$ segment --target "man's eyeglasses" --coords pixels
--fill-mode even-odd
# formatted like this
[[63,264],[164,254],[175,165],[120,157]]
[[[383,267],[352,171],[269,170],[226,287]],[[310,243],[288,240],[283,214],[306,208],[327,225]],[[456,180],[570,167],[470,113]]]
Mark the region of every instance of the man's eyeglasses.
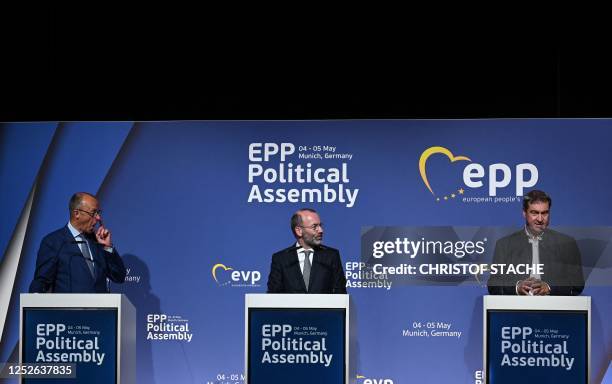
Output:
[[315,231],[320,228],[323,229],[323,223],[318,223],[320,224],[314,224],[310,226],[304,226],[300,225],[300,227],[307,229],[311,229],[311,230]]
[[102,212],[102,210],[95,210],[91,212],[79,209],[77,209],[75,210],[80,211],[86,213],[91,217],[94,218],[96,215],[101,216]]

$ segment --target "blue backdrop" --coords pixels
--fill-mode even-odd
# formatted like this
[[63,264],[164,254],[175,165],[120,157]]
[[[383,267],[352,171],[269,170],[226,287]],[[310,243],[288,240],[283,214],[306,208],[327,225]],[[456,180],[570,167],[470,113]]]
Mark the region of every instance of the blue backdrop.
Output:
[[[610,271],[609,227],[612,223],[611,120],[516,120],[280,121],[222,121],[122,123],[47,123],[5,124],[0,127],[0,243],[5,255],[31,189],[36,185],[29,222],[8,304],[1,309],[7,320],[3,329],[0,361],[9,361],[18,340],[18,294],[26,291],[33,275],[37,249],[43,235],[67,224],[67,202],[74,191],[89,191],[99,196],[105,222],[129,270],[127,283],[112,286],[112,291],[125,293],[138,309],[138,383],[226,383],[240,381],[244,366],[244,293],[264,293],[272,253],[293,243],[288,220],[296,208],[312,207],[319,211],[325,226],[324,243],[339,249],[345,264],[362,261],[362,234],[375,227],[419,227],[454,226],[460,229],[452,234],[468,241],[481,227],[520,227],[523,223],[517,188],[546,190],[552,197],[551,225],[579,227],[585,240],[597,231],[596,242],[580,250],[600,279],[589,281],[583,294],[592,296],[592,382],[603,382],[612,354],[612,292],[606,277]],[[389,288],[349,287],[352,309],[351,380],[360,384],[368,379],[429,383],[473,383],[482,365],[482,295],[487,293],[482,283],[460,281],[450,284],[403,284]],[[178,324],[187,324],[191,339],[164,340],[147,331],[148,315],[162,313]],[[403,335],[416,322],[448,323],[458,337],[412,337]],[[281,182],[281,176],[299,168],[323,178],[322,182]],[[469,163],[481,167],[482,175],[466,181],[463,171]],[[489,242],[481,261],[486,262],[494,244]],[[517,172],[517,166],[527,164],[532,171]],[[344,174],[340,180],[333,179],[333,168]]]

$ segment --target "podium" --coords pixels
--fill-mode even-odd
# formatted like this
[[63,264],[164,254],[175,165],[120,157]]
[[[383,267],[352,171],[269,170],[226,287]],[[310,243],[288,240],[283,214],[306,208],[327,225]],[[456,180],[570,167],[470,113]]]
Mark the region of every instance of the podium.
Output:
[[49,378],[22,378],[22,383],[34,383],[38,384],[64,382],[75,383],[103,383],[130,384],[135,383],[136,310],[125,295],[119,294],[20,294],[20,336],[19,351],[20,365],[43,364],[72,365],[74,369],[73,377],[60,380]]
[[344,294],[245,294],[245,373],[247,384],[307,384],[315,383],[326,384],[348,384],[349,306],[349,296]]
[[566,384],[590,383],[591,297],[557,296],[484,296],[483,305],[483,367],[485,371],[485,383],[494,384],[517,383],[521,382]]

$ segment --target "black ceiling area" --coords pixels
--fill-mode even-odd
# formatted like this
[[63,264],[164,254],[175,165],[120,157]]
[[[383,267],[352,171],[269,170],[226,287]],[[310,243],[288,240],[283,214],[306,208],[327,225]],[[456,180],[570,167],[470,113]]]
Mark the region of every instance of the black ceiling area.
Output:
[[231,119],[383,119],[522,118],[611,117],[612,62],[603,48],[561,47],[554,40],[538,41],[529,38],[515,43],[511,40],[469,45],[454,41],[408,42],[400,36],[383,44],[379,41],[360,42],[359,37],[330,40],[320,37],[312,41],[303,36],[299,41],[249,38],[245,35],[225,41],[198,34],[147,34],[134,27],[129,31],[90,27],[83,21],[77,27],[51,31],[48,38],[37,42],[48,48],[45,54],[35,54],[24,63],[13,63],[5,58],[15,71],[5,70],[4,99],[0,108],[0,121],[41,121],[123,120],[130,121]]

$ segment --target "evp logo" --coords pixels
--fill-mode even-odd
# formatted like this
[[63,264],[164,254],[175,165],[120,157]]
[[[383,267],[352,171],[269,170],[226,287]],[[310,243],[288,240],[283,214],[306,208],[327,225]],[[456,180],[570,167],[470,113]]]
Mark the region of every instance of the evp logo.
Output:
[[214,280],[220,286],[243,287],[258,287],[260,286],[259,282],[261,278],[261,272],[256,270],[236,270],[221,263],[217,263],[212,268],[211,272]]
[[[538,168],[532,163],[520,163],[512,167],[508,164],[498,163],[483,165],[472,161],[470,157],[463,155],[455,155],[449,149],[439,146],[434,146],[427,149],[421,154],[418,165],[421,178],[426,187],[430,191],[437,201],[461,200],[463,202],[474,202],[481,203],[485,202],[504,203],[521,201],[525,189],[536,186],[539,176]],[[454,167],[458,165],[457,172],[461,172],[463,184],[454,190],[434,191],[430,183],[430,177],[435,180],[435,175],[429,175],[427,169],[427,160],[434,155],[441,155],[446,157],[450,162],[449,166]],[[476,198],[461,196],[467,191],[482,192],[487,193]],[[507,188],[512,186],[514,195],[499,197],[498,192]]]
[[393,380],[388,378],[366,378],[365,376],[361,375],[358,374],[357,376],[356,374],[357,384],[394,384]]

